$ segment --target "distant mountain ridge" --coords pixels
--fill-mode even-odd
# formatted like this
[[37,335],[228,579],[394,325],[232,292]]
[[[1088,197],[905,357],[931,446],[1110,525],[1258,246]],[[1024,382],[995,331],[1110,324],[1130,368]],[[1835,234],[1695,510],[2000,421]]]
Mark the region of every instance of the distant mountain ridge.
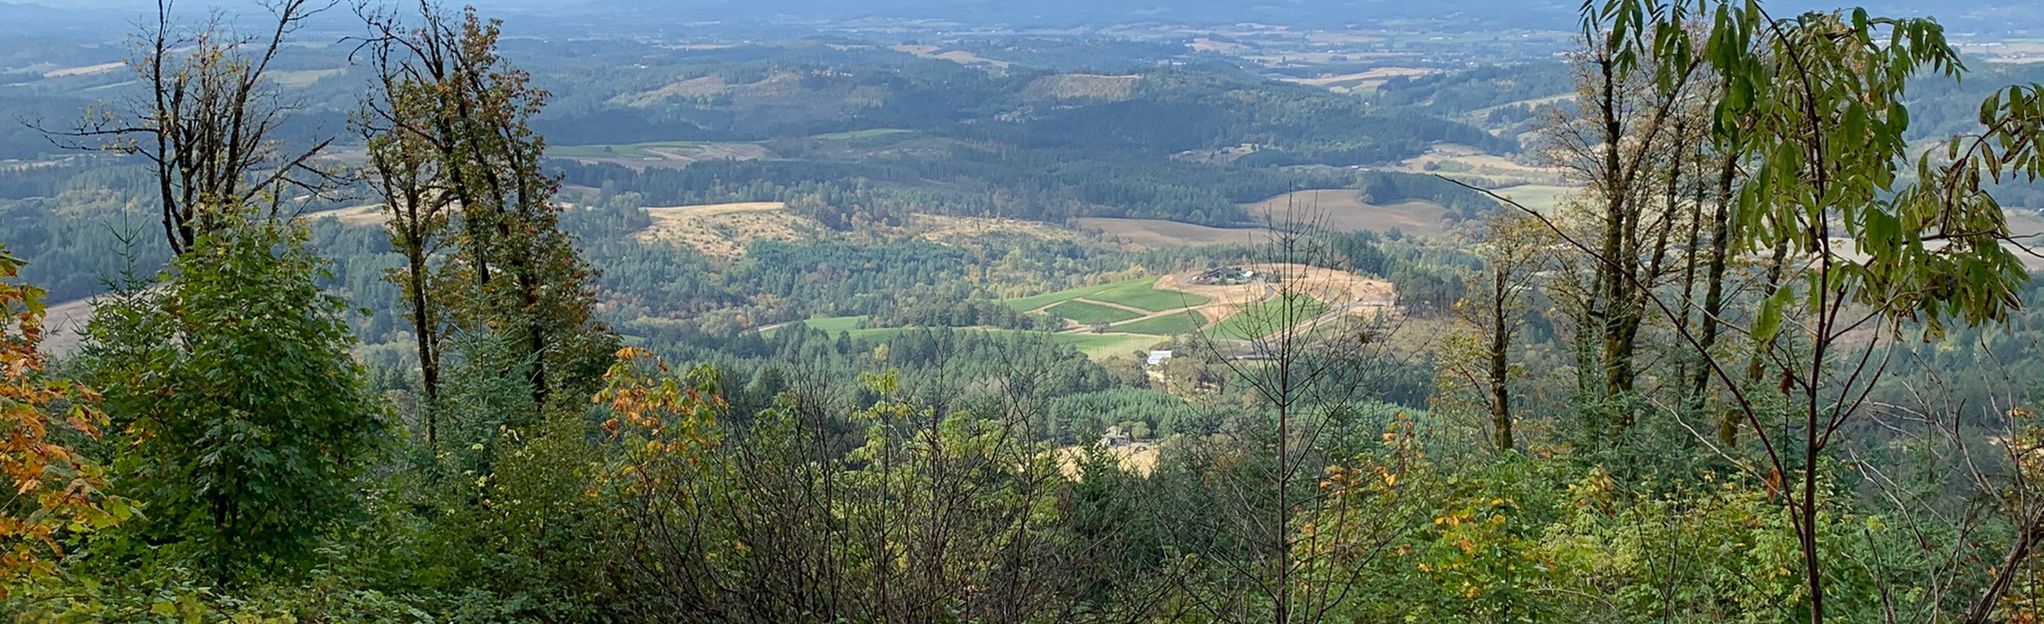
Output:
[[[1506,29],[1568,30],[1576,26],[1581,0],[1466,0],[1454,3],[1413,2],[1409,0],[586,0],[466,0],[485,11],[509,17],[545,17],[551,23],[597,26],[622,35],[662,31],[702,23],[756,23],[847,24],[867,19],[924,20],[976,27],[1056,28],[1099,27],[1139,23],[1163,23],[1196,26],[1260,23],[1303,29],[1337,30],[1364,23],[1409,22],[1461,30]],[[1775,0],[1766,3],[1776,14],[1864,5],[1876,14],[1902,16],[1934,15],[1957,31],[2044,33],[2044,3],[2022,0]],[[0,32],[31,34],[124,30],[131,21],[154,6],[152,0],[0,0]],[[236,12],[261,10],[253,0],[186,0],[188,10],[210,5]]]
[[[1453,3],[1412,2],[1407,0],[968,0],[953,2],[934,0],[676,0],[662,3],[643,0],[586,0],[582,2],[550,3],[527,0],[478,1],[478,4],[537,11],[561,10],[622,12],[699,21],[785,19],[828,20],[880,18],[948,20],[974,25],[1003,25],[1045,27],[1092,26],[1145,22],[1211,25],[1253,22],[1300,27],[1340,28],[1352,22],[1396,20],[1447,20],[1469,25],[1568,29],[1576,24],[1580,0],[1469,0]],[[1861,6],[1880,14],[1904,16],[1934,15],[1955,26],[2044,29],[2044,8],[2027,0],[1776,0],[1767,4],[1779,13]]]

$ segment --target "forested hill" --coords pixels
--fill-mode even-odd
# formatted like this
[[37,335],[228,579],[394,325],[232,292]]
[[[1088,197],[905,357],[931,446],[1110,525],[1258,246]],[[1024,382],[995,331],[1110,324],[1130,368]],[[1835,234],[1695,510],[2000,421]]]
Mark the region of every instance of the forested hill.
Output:
[[478,11],[416,0],[245,0],[237,17],[149,0],[77,0],[94,10],[151,11],[124,40],[61,24],[0,24],[0,108],[29,123],[0,125],[0,485],[0,620],[25,624],[617,624],[1489,624],[2038,624],[2044,579],[2044,284],[2036,281],[2044,131],[2043,43],[1956,41],[1942,23],[1751,1],[1609,0],[1433,4],[1387,0],[569,0],[499,0]]
[[[1268,81],[1227,65],[1145,69],[1118,74],[1018,70],[994,73],[942,61],[912,61],[882,52],[833,51],[838,63],[790,63],[812,55],[799,49],[739,50],[671,57],[659,63],[546,75],[555,91],[570,94],[541,125],[556,144],[627,143],[663,140],[751,141],[880,128],[919,130],[964,139],[998,141],[1022,146],[1116,150],[1158,155],[1251,144],[1268,148],[1270,163],[1347,165],[1388,162],[1416,155],[1434,142],[1462,143],[1501,153],[1517,152],[1517,142],[1456,121],[1405,112],[1378,110],[1360,99],[1313,87]],[[877,56],[892,64],[850,64]]]

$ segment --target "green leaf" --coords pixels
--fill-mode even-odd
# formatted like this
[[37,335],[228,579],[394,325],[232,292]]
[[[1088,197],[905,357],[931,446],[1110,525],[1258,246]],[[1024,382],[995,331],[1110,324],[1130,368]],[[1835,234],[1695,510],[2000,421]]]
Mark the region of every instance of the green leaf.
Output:
[[1778,289],[1764,302],[1753,327],[1752,333],[1756,342],[1763,344],[1771,343],[1778,334],[1783,320],[1784,307],[1794,295],[1793,290],[1785,286]]

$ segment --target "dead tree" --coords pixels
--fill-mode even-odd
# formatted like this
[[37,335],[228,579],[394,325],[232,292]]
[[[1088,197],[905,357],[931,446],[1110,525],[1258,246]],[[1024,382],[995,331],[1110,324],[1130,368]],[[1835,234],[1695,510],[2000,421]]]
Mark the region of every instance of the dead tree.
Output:
[[176,21],[174,0],[157,0],[155,18],[134,37],[134,56],[126,62],[146,91],[136,96],[89,109],[78,126],[57,131],[35,124],[58,147],[142,157],[154,170],[164,236],[175,254],[184,254],[203,235],[221,226],[225,211],[261,208],[273,219],[286,201],[301,197],[318,197],[337,186],[337,174],[320,168],[316,160],[333,140],[319,137],[288,147],[282,125],[304,106],[282,93],[269,72],[288,41],[310,18],[333,5],[315,0],[264,0],[272,18],[260,34],[238,34],[217,13],[189,28]]

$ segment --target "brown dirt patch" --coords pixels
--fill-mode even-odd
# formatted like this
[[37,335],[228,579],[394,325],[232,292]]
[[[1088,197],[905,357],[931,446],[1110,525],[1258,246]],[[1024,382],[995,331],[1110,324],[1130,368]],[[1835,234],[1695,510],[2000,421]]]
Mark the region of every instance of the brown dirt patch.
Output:
[[947,244],[962,238],[980,238],[998,235],[1017,235],[1046,240],[1068,240],[1076,238],[1075,232],[1040,222],[1008,219],[922,214],[911,215],[907,229],[918,237],[928,241]]
[[786,212],[784,203],[777,202],[751,202],[652,208],[645,209],[654,224],[634,237],[641,241],[677,244],[692,247],[706,255],[722,257],[742,257],[747,245],[757,240],[776,240],[791,241],[812,239],[822,235],[824,228],[812,219]]
[[[1124,469],[1145,477],[1153,473],[1161,454],[1160,443],[1156,441],[1141,441],[1130,444],[1107,448],[1106,452],[1116,460]],[[1060,472],[1066,478],[1076,481],[1084,478],[1078,463],[1085,457],[1086,449],[1077,445],[1057,449],[1056,454]]]
[[1405,160],[1393,169],[1413,173],[1448,175],[1470,182],[1483,182],[1495,186],[1526,184],[1558,185],[1565,182],[1566,171],[1556,168],[1529,166],[1467,146],[1447,144],[1434,146],[1427,153]]
[[941,46],[931,45],[916,45],[904,44],[889,47],[893,50],[910,54],[923,58],[942,60],[968,65],[985,65],[1001,69],[1007,69],[1011,64],[1007,62],[983,57],[968,51],[960,50],[950,50]]
[[1431,201],[1411,200],[1385,204],[1366,203],[1359,191],[1346,189],[1320,189],[1294,192],[1243,206],[1252,216],[1277,224],[1292,223],[1317,226],[1344,232],[1367,231],[1383,232],[1393,228],[1412,234],[1437,235],[1446,230],[1446,208]]
[[309,214],[305,217],[313,219],[334,218],[344,225],[359,227],[372,227],[381,226],[388,221],[389,216],[382,204],[371,204]]
[[1437,73],[1434,69],[1410,67],[1381,67],[1359,72],[1321,76],[1310,78],[1286,78],[1285,82],[1321,87],[1345,86],[1369,88],[1379,87],[1392,78],[1403,76],[1421,76]]
[[[1330,313],[1372,314],[1396,310],[1397,300],[1396,290],[1389,281],[1370,278],[1350,272],[1296,264],[1259,263],[1241,266],[1260,273],[1282,276],[1289,292],[1314,298],[1329,306]],[[1182,292],[1208,297],[1208,304],[1194,308],[1212,323],[1220,323],[1249,307],[1274,297],[1278,291],[1277,287],[1264,283],[1225,285],[1198,284],[1193,281],[1200,271],[1161,276],[1154,284],[1156,289]]]
[[93,75],[115,71],[127,66],[122,62],[113,62],[87,66],[64,68],[43,73],[43,78],[60,78]]

